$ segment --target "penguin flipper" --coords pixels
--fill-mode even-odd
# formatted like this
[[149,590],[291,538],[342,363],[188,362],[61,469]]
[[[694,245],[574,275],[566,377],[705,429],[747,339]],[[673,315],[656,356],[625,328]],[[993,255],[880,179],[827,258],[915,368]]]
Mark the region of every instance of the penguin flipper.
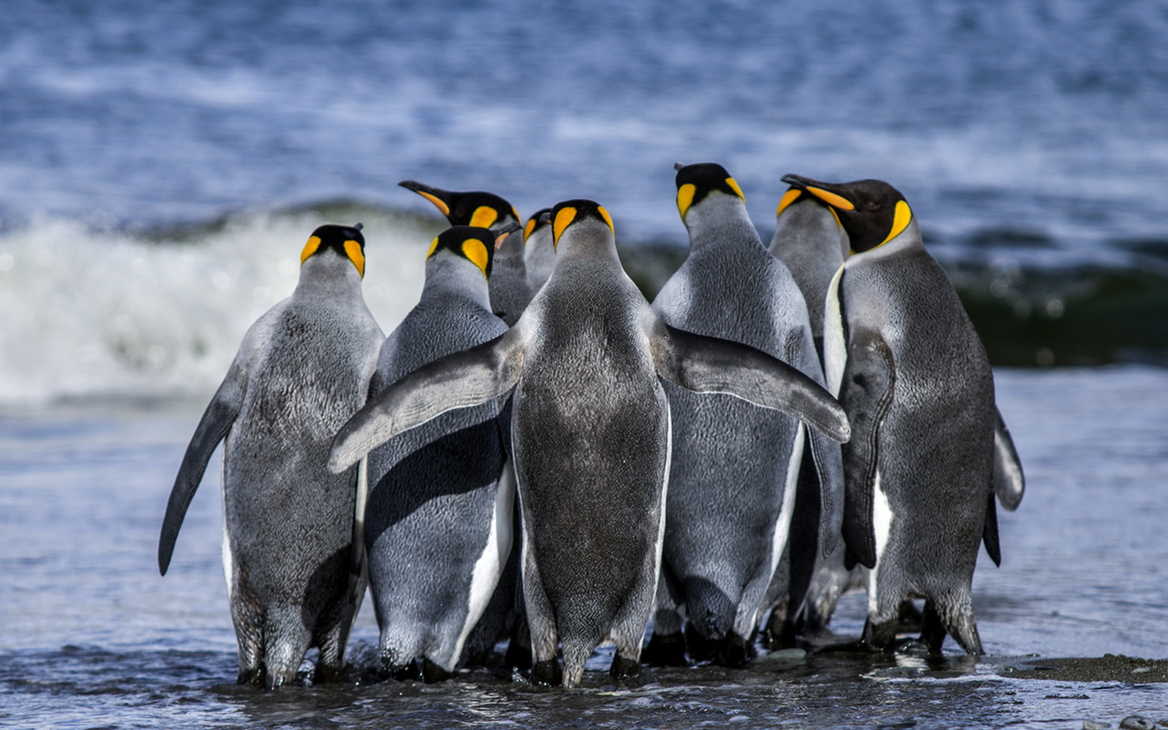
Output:
[[993,487],[999,501],[1005,509],[1012,512],[1017,509],[1024,495],[1025,487],[1025,479],[1020,460],[1007,427],[999,410],[995,409],[996,419],[994,435]]
[[518,382],[522,369],[525,340],[520,329],[513,328],[493,340],[422,366],[376,395],[343,426],[334,438],[328,466],[333,473],[341,473],[372,450],[400,433],[421,425],[451,410],[472,407],[505,394]]
[[839,445],[830,440],[826,435],[810,430],[808,436],[809,451],[813,461],[818,484],[819,508],[819,529],[821,536],[819,543],[819,556],[825,557],[835,551],[842,537],[843,512],[845,501],[845,480]]
[[873,502],[878,463],[878,431],[893,398],[895,379],[895,365],[891,351],[878,332],[859,328],[852,335],[842,381],[840,399],[851,419],[853,438],[842,448],[845,486],[843,535],[850,558],[869,568],[875,567],[876,559],[875,531],[873,521]]
[[1001,566],[1001,552],[999,538],[996,504],[992,490],[988,495],[987,510],[983,527],[983,540],[986,551],[997,567]]
[[850,435],[848,420],[843,408],[825,389],[800,371],[752,347],[731,341],[698,335],[674,328],[657,319],[650,336],[656,369],[659,377],[694,392],[731,395],[761,407],[782,411],[798,418],[837,441],[846,442]]
[[227,434],[241,409],[246,381],[244,371],[237,363],[233,363],[224,380],[208,405],[188,445],[169,497],[159,539],[158,558],[160,574],[165,575],[169,566],[176,540],[190,503],[197,489],[214,450]]

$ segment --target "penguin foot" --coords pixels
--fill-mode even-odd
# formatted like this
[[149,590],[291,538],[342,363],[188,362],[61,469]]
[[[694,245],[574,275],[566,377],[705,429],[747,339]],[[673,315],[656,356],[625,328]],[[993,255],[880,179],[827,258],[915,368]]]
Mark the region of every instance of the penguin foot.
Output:
[[327,664],[318,662],[313,672],[312,679],[313,684],[341,682],[344,678],[344,668],[343,664]]
[[685,630],[685,643],[688,654],[693,663],[700,664],[717,662],[724,640],[723,638],[708,638],[697,632],[690,623]]
[[757,653],[751,641],[732,632],[729,637],[723,641],[716,660],[719,665],[731,668],[738,668],[745,667],[755,658]]
[[614,679],[620,680],[635,677],[639,675],[641,670],[641,664],[637,660],[626,658],[617,653],[615,654],[610,667],[610,676]]
[[562,685],[563,680],[562,670],[557,661],[554,657],[553,659],[541,661],[533,663],[531,671],[531,678],[533,685],[549,687]]
[[452,674],[426,657],[414,661],[418,672],[424,682],[429,683],[441,682],[450,679]]
[[262,666],[257,667],[241,669],[237,676],[237,684],[242,685],[246,685],[259,688],[264,686],[265,672]]
[[870,618],[865,622],[861,642],[876,650],[891,653],[895,651],[897,624],[896,618],[876,624]]
[[529,670],[532,666],[532,656],[530,646],[525,647],[521,647],[519,643],[514,637],[508,644],[504,660],[507,666],[523,670]]
[[800,631],[798,626],[788,621],[780,622],[770,622],[762,633],[761,640],[763,647],[769,651],[775,651],[785,649],[794,648],[798,646],[797,638]]
[[673,634],[653,634],[649,643],[642,652],[642,659],[645,664],[652,666],[688,666],[685,640],[682,634],[680,632]]

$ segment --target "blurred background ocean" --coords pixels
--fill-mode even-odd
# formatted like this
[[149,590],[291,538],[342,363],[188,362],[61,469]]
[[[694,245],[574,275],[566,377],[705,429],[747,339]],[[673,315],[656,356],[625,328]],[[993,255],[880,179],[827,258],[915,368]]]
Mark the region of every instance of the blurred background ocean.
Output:
[[[1003,678],[1012,657],[1128,654],[1168,658],[1168,543],[1159,537],[1168,507],[1168,412],[1160,395],[1168,386],[1168,2],[1060,0],[979,3],[883,0],[852,4],[732,2],[440,3],[195,0],[5,0],[0,6],[0,611],[0,724],[177,726],[189,724],[383,726],[388,707],[411,725],[564,724],[675,726],[692,722],[854,726],[913,718],[937,726],[1014,724],[1019,727],[1168,706],[1165,691],[1124,683],[1065,686]],[[170,576],[159,580],[153,557],[163,506],[186,441],[250,323],[295,287],[300,247],[322,222],[367,224],[366,298],[387,334],[418,299],[427,242],[443,225],[427,202],[395,185],[408,177],[450,189],[484,189],[506,196],[525,215],[566,198],[593,197],[613,212],[622,259],[650,294],[684,257],[687,239],[673,203],[675,162],[720,161],[738,179],[763,240],[769,240],[784,172],[828,180],[884,178],[907,195],[933,252],[957,285],[996,366],[999,400],[1030,478],[1020,511],[1001,515],[1004,567],[982,564],[975,578],[976,605],[990,658],[971,669],[800,664],[791,676],[765,662],[746,673],[678,672],[643,690],[560,696],[477,675],[441,688],[380,685],[264,698],[233,687],[234,645],[219,562],[219,473],[213,464],[189,514]],[[369,659],[377,630],[367,605],[356,630],[352,657]],[[849,596],[833,627],[854,637],[863,621],[863,597]]]
[[786,171],[834,181],[878,176],[901,188],[918,214],[930,250],[946,264],[997,364],[1052,365],[1168,360],[1168,195],[1163,194],[1168,158],[1168,6],[1161,2],[865,3],[846,8],[810,3],[594,2],[573,7],[519,2],[427,4],[112,0],[108,2],[9,0],[0,23],[0,309],[0,401],[119,395],[203,394],[215,386],[248,323],[295,285],[298,246],[320,220],[366,221],[369,244],[368,298],[387,332],[417,298],[425,244],[439,223],[427,203],[394,184],[409,177],[452,189],[485,189],[507,196],[524,215],[561,199],[591,196],[612,210],[627,268],[651,292],[684,255],[685,235],[674,208],[673,162],[719,161],[742,183],[756,227],[768,238]]

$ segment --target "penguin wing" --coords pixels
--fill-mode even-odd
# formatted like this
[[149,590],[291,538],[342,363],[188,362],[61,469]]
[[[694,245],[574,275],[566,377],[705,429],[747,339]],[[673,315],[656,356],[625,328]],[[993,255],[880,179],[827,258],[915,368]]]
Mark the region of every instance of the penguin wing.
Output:
[[856,562],[870,568],[875,567],[876,551],[873,518],[873,491],[877,476],[879,428],[893,399],[895,379],[895,364],[891,351],[878,332],[858,328],[852,335],[842,381],[840,399],[851,419],[853,438],[842,448],[845,487],[843,532],[849,558],[847,562],[849,568]]
[[189,443],[170,494],[161,530],[158,551],[159,572],[164,576],[168,569],[177,537],[190,503],[196,491],[215,448],[227,435],[241,408],[246,382],[246,377],[243,368],[235,361],[229,370],[224,380],[208,405]]
[[451,410],[471,407],[504,395],[517,383],[521,374],[525,342],[520,329],[513,328],[497,338],[467,350],[450,355],[419,368],[376,395],[343,426],[334,438],[328,466],[335,473],[343,472],[372,450],[400,433],[421,425]]
[[1007,427],[1001,415],[1000,410],[996,410],[996,420],[994,436],[993,481],[994,491],[1001,505],[1008,511],[1016,510],[1023,498],[1025,489],[1025,479],[1020,460]]
[[698,335],[671,327],[657,317],[650,336],[656,369],[659,376],[684,388],[699,393],[725,394],[737,397],[758,406],[781,411],[794,416],[826,434],[835,441],[846,442],[850,435],[848,420],[843,408],[826,390],[800,371],[754,348],[736,342]]
[[993,491],[988,496],[986,513],[983,525],[983,540],[986,551],[996,566],[1001,567],[1001,552],[999,538],[996,504]]
[[819,555],[824,558],[835,551],[842,536],[843,511],[845,502],[845,480],[840,446],[825,435],[817,431],[808,430],[809,449],[818,481],[819,515],[818,523],[821,536],[819,543]]

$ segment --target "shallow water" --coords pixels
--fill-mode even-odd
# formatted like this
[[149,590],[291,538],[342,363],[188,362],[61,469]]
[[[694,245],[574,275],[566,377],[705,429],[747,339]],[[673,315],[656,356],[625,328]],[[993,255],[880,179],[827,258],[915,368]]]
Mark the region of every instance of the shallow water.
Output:
[[[997,371],[999,400],[1027,469],[1028,493],[1018,513],[1000,513],[1004,564],[997,570],[983,555],[975,580],[975,603],[987,656],[975,663],[950,650],[940,666],[907,656],[894,660],[839,653],[766,655],[748,669],[647,669],[635,683],[618,685],[607,679],[605,653],[594,656],[582,690],[543,690],[481,669],[444,684],[397,683],[357,684],[360,668],[372,662],[377,629],[368,603],[349,646],[355,681],[338,686],[290,687],[271,695],[235,686],[234,644],[220,562],[220,503],[215,463],[188,515],[168,577],[160,578],[154,561],[159,524],[171,482],[202,403],[96,403],[6,411],[0,417],[0,674],[0,723],[18,726],[143,726],[212,725],[352,727],[419,726],[719,726],[727,724],[844,727],[873,725],[1075,727],[1085,718],[1113,722],[1132,713],[1168,720],[1168,684],[1140,684],[1140,675],[1087,682],[1017,679],[1009,671],[1052,657],[1087,657],[1113,653],[1168,659],[1168,543],[1162,539],[1162,519],[1167,512],[1168,414],[1159,395],[1168,387],[1168,370],[1131,367],[1053,371]],[[858,636],[863,618],[863,596],[846,596],[832,627],[841,640]]]

